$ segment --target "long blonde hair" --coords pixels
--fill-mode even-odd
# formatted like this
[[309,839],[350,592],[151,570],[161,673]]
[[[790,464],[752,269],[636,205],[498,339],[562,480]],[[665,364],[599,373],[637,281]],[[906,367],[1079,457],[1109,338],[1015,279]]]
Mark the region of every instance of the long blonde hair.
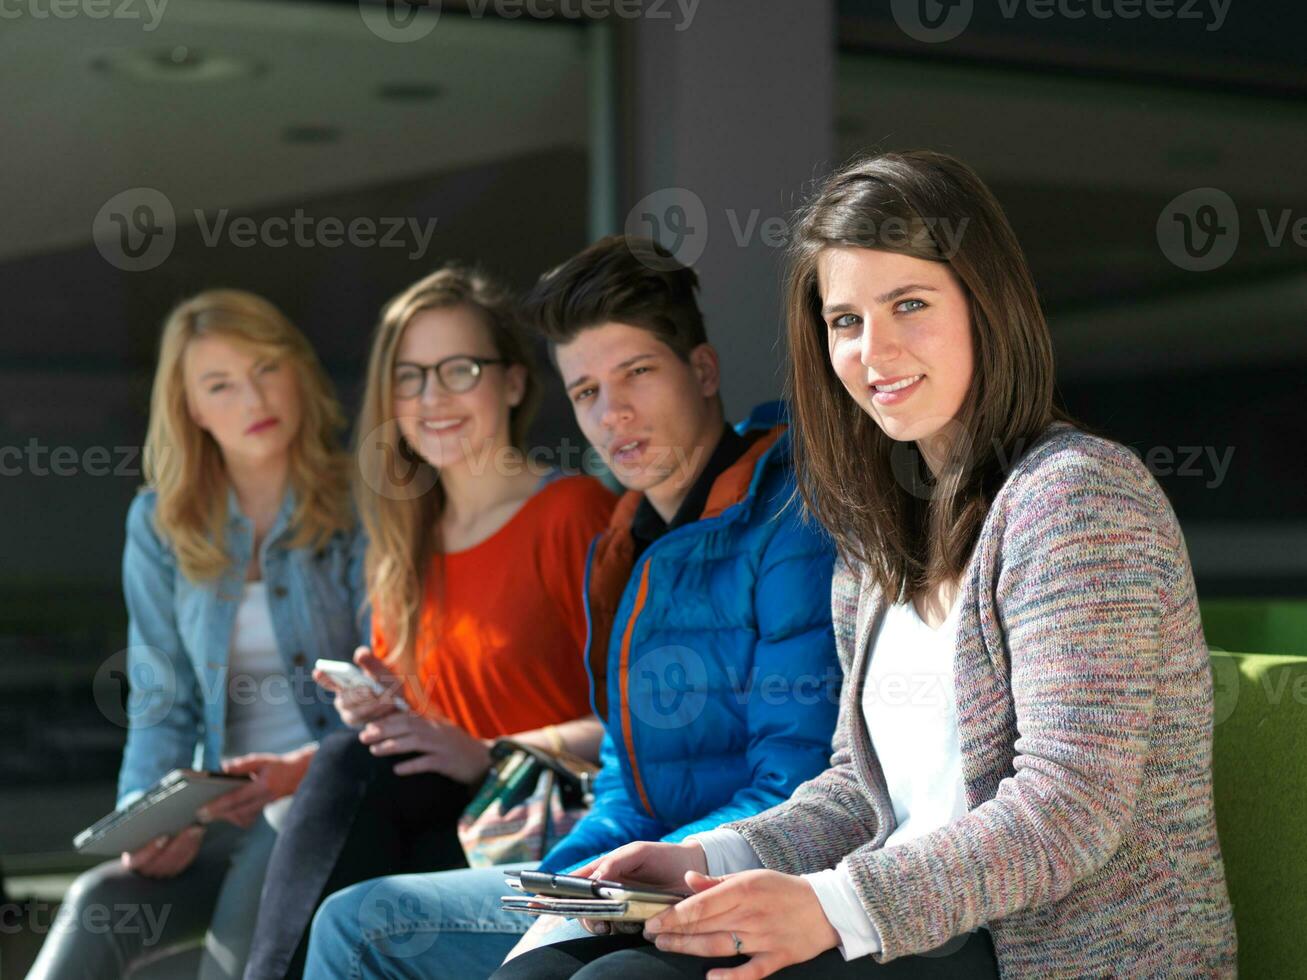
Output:
[[157,492],[155,526],[169,542],[184,574],[195,582],[217,578],[230,564],[224,540],[229,482],[220,449],[213,437],[195,422],[188,411],[182,360],[189,342],[201,336],[218,336],[271,357],[284,358],[296,374],[302,406],[301,426],[289,449],[289,481],[297,500],[290,547],[322,547],[333,533],[352,526],[348,490],[348,458],[339,447],[344,418],[330,383],[308,341],[273,304],[254,294],[234,289],[214,289],[185,300],[171,311],[164,325],[152,390],[149,426],[143,456],[146,485]]
[[[524,395],[510,413],[510,437],[514,448],[522,451],[539,401],[540,381],[532,347],[512,296],[484,272],[450,263],[408,287],[385,305],[373,338],[364,395],[356,435],[356,505],[369,537],[366,565],[368,588],[375,621],[387,631],[388,661],[404,677],[417,679],[415,644],[423,591],[434,559],[441,551],[438,529],[445,502],[438,471],[404,441],[394,412],[393,372],[400,341],[413,318],[425,310],[466,307],[475,311],[486,324],[499,358],[525,369]],[[396,463],[404,474],[396,478]]]

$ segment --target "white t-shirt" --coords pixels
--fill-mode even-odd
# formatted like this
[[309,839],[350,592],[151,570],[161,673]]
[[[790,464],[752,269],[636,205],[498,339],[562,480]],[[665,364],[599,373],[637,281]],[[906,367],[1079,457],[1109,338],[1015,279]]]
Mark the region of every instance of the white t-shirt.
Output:
[[273,630],[264,581],[245,582],[234,622],[227,676],[227,701],[223,755],[228,758],[254,752],[284,753],[313,741],[296,704]]
[[[897,825],[883,846],[899,845],[940,828],[966,813],[966,793],[962,775],[953,668],[960,603],[956,599],[944,622],[934,630],[921,619],[911,601],[887,606],[874,638],[861,703],[871,740],[885,778]],[[881,950],[880,935],[861,905],[844,861],[835,868],[803,875],[813,888],[829,921],[840,936],[840,951],[847,960]],[[699,842],[705,851],[710,875],[763,867],[755,852],[738,832],[719,829],[686,838]]]

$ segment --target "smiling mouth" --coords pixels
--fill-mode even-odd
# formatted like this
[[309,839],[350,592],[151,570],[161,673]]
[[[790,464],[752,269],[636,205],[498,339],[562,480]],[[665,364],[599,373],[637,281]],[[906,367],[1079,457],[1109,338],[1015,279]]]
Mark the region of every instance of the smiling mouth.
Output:
[[419,425],[423,430],[434,432],[443,432],[460,426],[464,420],[460,419],[454,420],[446,420],[432,421],[422,420]]
[[877,393],[889,393],[899,391],[911,386],[924,377],[924,374],[917,375],[905,378],[891,384],[881,385],[871,385]]

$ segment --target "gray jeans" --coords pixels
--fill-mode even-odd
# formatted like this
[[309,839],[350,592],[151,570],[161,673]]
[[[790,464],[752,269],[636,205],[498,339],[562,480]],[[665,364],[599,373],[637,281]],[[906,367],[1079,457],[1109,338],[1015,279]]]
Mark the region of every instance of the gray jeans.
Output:
[[151,879],[123,869],[118,859],[103,863],[79,876],[66,896],[27,980],[118,980],[146,964],[203,941],[199,977],[203,980],[226,980],[242,976],[254,927],[264,874],[277,833],[263,816],[247,832],[223,821],[209,826],[196,858],[184,872],[171,879]]

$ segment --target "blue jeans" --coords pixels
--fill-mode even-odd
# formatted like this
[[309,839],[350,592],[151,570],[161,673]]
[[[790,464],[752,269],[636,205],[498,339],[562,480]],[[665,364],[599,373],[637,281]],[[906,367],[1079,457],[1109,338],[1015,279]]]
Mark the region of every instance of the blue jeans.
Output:
[[[502,872],[536,867],[534,862],[479,869],[464,869],[424,874],[395,875],[369,880],[334,893],[320,906],[312,925],[305,976],[311,980],[322,978],[401,978],[405,980],[483,980],[493,973],[535,920],[532,916],[500,910],[500,897],[510,893]],[[590,935],[570,919],[549,933],[540,946]]]

